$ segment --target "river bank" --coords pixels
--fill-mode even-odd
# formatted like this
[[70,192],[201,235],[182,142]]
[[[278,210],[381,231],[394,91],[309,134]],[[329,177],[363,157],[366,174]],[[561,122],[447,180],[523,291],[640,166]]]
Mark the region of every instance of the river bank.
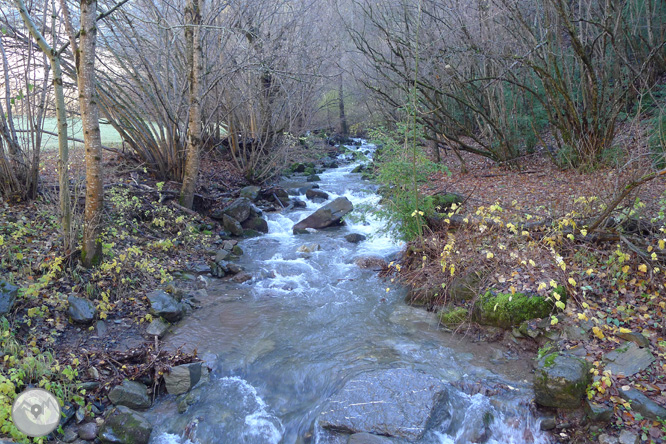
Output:
[[[203,199],[213,220],[177,213],[151,213],[147,226],[133,225],[128,228],[143,231],[141,245],[155,257],[149,263],[119,261],[136,241],[121,230],[115,236],[115,260],[96,281],[100,290],[93,321],[72,327],[62,311],[66,303],[37,313],[38,304],[16,306],[15,313],[23,313],[22,329],[42,344],[54,343],[66,346],[57,353],[59,366],[75,370],[85,408],[69,410],[82,422],[68,431],[85,430],[84,423],[100,432],[102,414],[108,415],[107,394],[127,377],[143,383],[143,392],[158,394],[164,390],[162,378],[169,368],[203,361],[199,376],[192,378],[191,365],[186,370],[187,390],[202,380],[194,393],[163,398],[146,414],[157,428],[151,442],[186,442],[188,438],[218,436],[222,429],[233,430],[228,442],[254,435],[258,442],[344,442],[350,432],[376,431],[370,424],[342,425],[322,415],[330,402],[347,402],[333,398],[358,376],[368,373],[401,386],[409,380],[433,376],[448,382],[448,399],[456,405],[455,412],[485,411],[472,401],[478,395],[492,406],[494,421],[483,426],[459,429],[461,418],[454,419],[435,437],[432,423],[423,429],[423,442],[448,442],[446,436],[464,440],[481,431],[475,439],[520,442],[548,441],[535,421],[539,415],[547,419],[558,440],[584,442],[587,436],[605,431],[602,426],[576,423],[579,414],[557,416],[547,409],[534,418],[531,413],[531,359],[556,327],[548,326],[535,337],[465,324],[455,337],[443,331],[441,321],[434,313],[404,305],[408,289],[375,274],[401,263],[410,273],[409,258],[399,258],[404,246],[387,235],[377,235],[383,225],[372,217],[348,219],[346,226],[294,236],[292,228],[299,220],[341,197],[361,208],[378,206],[377,186],[363,180],[352,163],[358,150],[366,157],[372,152],[367,146],[351,147],[343,157],[332,157],[318,165],[293,165],[293,175],[276,187],[228,191],[218,211]],[[128,207],[130,192],[113,202],[128,215],[163,208],[159,200],[170,191],[157,183],[124,186],[148,197],[143,206]],[[156,318],[175,315],[150,309],[154,300],[175,309],[178,326],[160,340],[168,326]],[[56,337],[31,329],[26,320],[42,316],[61,333]],[[236,243],[230,229],[249,237],[265,229],[269,233]],[[220,414],[229,420],[201,426],[201,418]],[[386,368],[417,369],[418,374],[391,375]],[[110,300],[106,289],[125,290],[125,297]],[[241,210],[228,211],[239,198],[252,201]],[[239,408],[225,404],[227,397],[246,399]],[[143,286],[127,280],[134,273],[141,273]],[[401,390],[394,387],[380,396],[398,396]],[[177,279],[171,284],[161,281],[165,272]],[[223,233],[214,228],[217,222],[226,228]],[[74,343],[79,353],[66,353]],[[211,387],[223,395],[207,395]],[[377,393],[364,392],[362,397],[373,398]],[[343,427],[345,433],[326,434]],[[188,228],[189,236],[182,236],[182,228]],[[27,236],[36,236],[34,226]]]

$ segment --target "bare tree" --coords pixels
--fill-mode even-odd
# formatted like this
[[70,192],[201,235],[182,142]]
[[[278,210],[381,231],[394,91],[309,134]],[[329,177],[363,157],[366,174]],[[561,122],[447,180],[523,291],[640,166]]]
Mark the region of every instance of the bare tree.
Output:
[[79,95],[84,141],[86,168],[86,193],[82,251],[82,261],[85,266],[89,267],[102,262],[102,246],[101,237],[104,193],[103,189],[102,150],[99,124],[98,97],[96,88],[95,64],[97,27],[96,23],[97,7],[97,0],[81,0],[80,7],[80,23],[81,27],[78,54],[76,58]]
[[202,142],[201,119],[201,88],[203,56],[200,35],[201,16],[200,7],[200,0],[188,0],[186,14],[188,26],[186,30],[186,47],[189,72],[189,100],[190,104],[187,137],[187,149],[185,169],[180,197],[180,204],[188,209],[192,208],[197,179],[199,172],[201,146]]

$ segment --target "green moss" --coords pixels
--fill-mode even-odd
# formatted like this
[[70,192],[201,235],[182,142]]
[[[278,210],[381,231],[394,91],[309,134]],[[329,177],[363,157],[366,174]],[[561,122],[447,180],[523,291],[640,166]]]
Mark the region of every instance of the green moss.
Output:
[[549,368],[553,366],[555,362],[556,357],[558,356],[558,352],[554,352],[554,353],[549,354],[545,357],[544,362],[544,366],[545,368]]
[[509,328],[518,325],[524,321],[537,318],[543,318],[549,316],[553,310],[554,306],[553,297],[548,300],[538,295],[526,295],[521,293],[511,294],[498,293],[497,295],[490,291],[479,297],[474,307],[473,320],[485,325],[491,325],[503,328]]
[[466,308],[458,307],[454,307],[452,308],[445,308],[438,314],[441,324],[447,327],[456,327],[464,322],[468,319],[469,313]]
[[458,204],[462,203],[463,199],[460,195],[452,193],[448,193],[446,194],[438,194],[431,196],[433,208],[439,213],[444,213],[448,211],[454,203]]

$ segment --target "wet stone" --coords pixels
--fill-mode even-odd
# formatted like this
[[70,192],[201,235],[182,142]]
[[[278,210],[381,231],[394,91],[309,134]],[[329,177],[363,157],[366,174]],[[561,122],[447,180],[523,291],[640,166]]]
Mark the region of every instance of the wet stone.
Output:
[[666,409],[650,399],[640,391],[633,388],[627,391],[619,390],[619,396],[630,402],[632,411],[638,412],[646,418],[654,420],[662,419],[666,418]]
[[164,291],[156,290],[147,295],[151,305],[151,310],[155,315],[160,316],[170,322],[175,322],[179,320],[183,317],[183,306],[170,295]]
[[158,338],[162,338],[167,332],[170,326],[169,324],[160,318],[153,320],[146,329],[146,333],[151,336],[158,336]]
[[102,427],[99,434],[99,438],[102,443],[125,444],[148,444],[153,427],[151,423],[141,414],[125,406],[117,406],[110,410],[105,422]]
[[78,434],[80,438],[86,441],[90,441],[94,440],[97,436],[99,430],[99,426],[94,422],[89,422],[79,426],[78,430]]
[[166,374],[164,376],[166,387],[169,394],[179,395],[187,392],[199,382],[202,372],[202,367],[200,362],[187,364],[174,367]]
[[356,244],[361,242],[367,239],[364,235],[356,233],[352,233],[345,236],[345,240],[348,242]]
[[345,386],[329,399],[318,420],[321,426],[330,430],[351,434],[364,432],[380,435],[398,437],[414,441],[422,437],[432,412],[438,404],[445,402],[446,387],[442,381],[429,375],[410,369],[390,369],[365,373],[350,379]]
[[368,433],[357,433],[350,436],[346,444],[389,444],[395,441],[385,437]]

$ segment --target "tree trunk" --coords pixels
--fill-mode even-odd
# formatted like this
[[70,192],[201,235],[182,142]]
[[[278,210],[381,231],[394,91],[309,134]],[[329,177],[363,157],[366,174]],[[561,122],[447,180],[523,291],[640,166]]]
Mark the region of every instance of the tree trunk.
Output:
[[187,53],[189,69],[189,99],[190,103],[185,168],[180,196],[180,205],[188,209],[192,209],[194,196],[200,165],[201,135],[201,113],[200,96],[203,53],[200,38],[200,26],[201,21],[200,0],[188,0],[186,8],[186,20],[189,25],[186,30]]
[[339,80],[339,93],[338,91],[339,98],[338,103],[339,101],[339,109],[340,129],[342,136],[347,137],[348,135],[348,125],[345,113],[344,97],[343,84],[343,77],[341,73]]
[[101,138],[99,124],[98,97],[96,90],[95,67],[96,35],[97,37],[96,20],[97,0],[81,0],[80,7],[80,18],[81,26],[78,62],[77,70],[78,74],[79,103],[80,107],[84,142],[86,169],[86,193],[82,253],[82,262],[84,266],[89,267],[99,264],[102,260],[102,244],[101,239],[103,204],[103,183]]
[[63,241],[66,251],[71,247],[71,215],[69,185],[69,175],[67,130],[66,111],[64,96],[63,82],[60,57],[48,44],[32,20],[28,12],[23,0],[15,0],[21,16],[26,26],[42,51],[46,54],[49,59],[53,73],[53,80],[57,121],[59,154],[58,166],[59,184],[59,196]]

